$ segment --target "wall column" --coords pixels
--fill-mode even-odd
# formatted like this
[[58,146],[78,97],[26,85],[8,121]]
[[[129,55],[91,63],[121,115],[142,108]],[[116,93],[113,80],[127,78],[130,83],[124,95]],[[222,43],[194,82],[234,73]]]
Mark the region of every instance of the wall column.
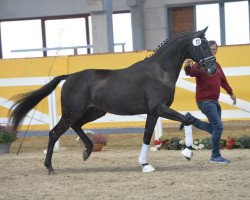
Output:
[[94,53],[114,52],[114,47],[113,30],[112,13],[113,15],[112,4],[112,0],[94,0],[96,1],[91,0],[87,0],[87,3],[91,12],[92,26],[93,45],[93,49]]
[[127,4],[130,8],[131,16],[132,31],[133,41],[133,50],[135,51],[140,50],[144,50],[145,48],[144,22],[143,9],[143,0],[127,0]]
[[3,58],[2,47],[2,43],[1,40],[2,42],[1,35],[1,25],[0,28],[0,59]]

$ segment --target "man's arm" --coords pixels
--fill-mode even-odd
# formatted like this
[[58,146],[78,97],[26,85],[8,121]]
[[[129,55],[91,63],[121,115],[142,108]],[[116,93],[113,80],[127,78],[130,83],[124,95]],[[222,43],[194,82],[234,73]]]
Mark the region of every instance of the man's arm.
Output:
[[220,67],[222,72],[221,87],[229,94],[231,99],[232,99],[233,103],[234,106],[236,103],[236,98],[234,94],[233,95],[233,91],[227,80],[225,75],[220,65],[218,66]]

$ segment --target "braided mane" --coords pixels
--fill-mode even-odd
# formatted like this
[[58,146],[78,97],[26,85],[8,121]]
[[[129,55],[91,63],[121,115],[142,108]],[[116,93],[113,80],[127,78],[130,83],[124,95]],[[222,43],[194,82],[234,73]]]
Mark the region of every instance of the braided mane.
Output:
[[176,33],[169,38],[166,39],[159,45],[158,46],[153,52],[153,53],[146,57],[145,59],[151,58],[153,56],[158,52],[160,51],[162,47],[168,44],[173,40],[176,39],[185,34],[192,33],[194,32],[191,30],[187,30],[189,31],[185,31]]

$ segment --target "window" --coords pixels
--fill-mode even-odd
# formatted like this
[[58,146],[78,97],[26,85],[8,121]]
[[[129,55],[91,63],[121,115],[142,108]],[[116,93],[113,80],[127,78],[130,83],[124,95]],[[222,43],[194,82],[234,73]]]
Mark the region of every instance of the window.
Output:
[[12,50],[42,48],[41,22],[41,20],[24,20],[20,21],[11,21],[1,22],[1,32],[2,46],[3,58],[11,58],[32,57],[42,57],[44,53],[37,51],[32,51],[34,52],[29,51],[21,52],[12,52]]
[[[131,51],[133,50],[132,41],[132,37],[131,18],[131,14],[129,13],[121,13],[117,14],[113,14],[113,28],[114,42],[115,44],[120,43],[125,43],[124,50],[127,51]],[[114,50],[116,52],[122,52],[122,45],[115,45]]]
[[219,4],[206,4],[204,5],[197,5],[196,8],[196,28],[197,30],[201,30],[208,26],[208,29],[206,33],[206,38],[209,40],[217,40],[215,41],[219,44],[221,44],[220,31],[220,21],[219,8]]
[[179,32],[194,30],[195,29],[194,16],[194,8],[193,6],[190,6],[186,7],[181,7],[175,8],[175,7],[170,9],[170,18],[172,19],[171,28],[170,27],[171,32],[168,34],[171,36]]
[[234,44],[240,44],[249,43],[249,18],[248,13],[249,10],[248,5],[248,1],[240,1],[242,2],[237,2],[225,3],[225,15],[226,43],[227,45]]
[[[83,46],[87,45],[86,32],[86,23],[85,18],[74,18],[72,19],[63,19],[47,20],[45,21],[46,37],[46,43],[48,48],[59,47]],[[48,51],[47,54],[49,56],[69,55],[73,55],[74,54],[74,50],[70,49],[66,50],[58,50]],[[79,48],[78,53],[86,54],[87,52],[87,48],[83,48],[85,49],[80,49]]]

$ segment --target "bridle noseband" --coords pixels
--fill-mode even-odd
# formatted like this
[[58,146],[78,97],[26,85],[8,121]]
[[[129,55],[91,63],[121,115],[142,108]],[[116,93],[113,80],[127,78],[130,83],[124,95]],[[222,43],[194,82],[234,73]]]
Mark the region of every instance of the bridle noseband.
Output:
[[211,56],[204,58],[199,61],[198,66],[201,66],[203,68],[201,69],[207,70],[207,66],[208,67],[206,63],[212,61],[216,60],[215,56]]

